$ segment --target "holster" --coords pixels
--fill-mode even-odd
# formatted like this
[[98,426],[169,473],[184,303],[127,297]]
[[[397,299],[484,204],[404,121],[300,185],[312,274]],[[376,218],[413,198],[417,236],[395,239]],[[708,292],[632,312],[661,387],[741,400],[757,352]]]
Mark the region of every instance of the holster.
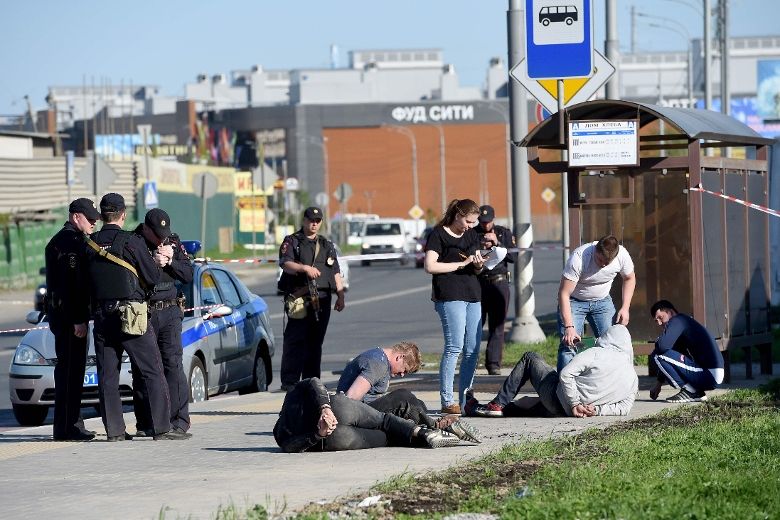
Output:
[[133,335],[142,335],[146,332],[148,324],[148,306],[147,302],[128,301],[121,304],[118,309],[120,314],[121,326],[121,331],[126,334]]

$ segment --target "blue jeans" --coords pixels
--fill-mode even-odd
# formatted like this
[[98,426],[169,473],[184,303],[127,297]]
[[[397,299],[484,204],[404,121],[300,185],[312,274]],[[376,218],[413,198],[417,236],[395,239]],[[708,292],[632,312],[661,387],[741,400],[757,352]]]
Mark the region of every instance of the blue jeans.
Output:
[[436,301],[435,308],[441,319],[444,338],[444,348],[440,365],[440,394],[442,406],[447,406],[455,403],[453,396],[453,384],[458,357],[463,353],[460,369],[459,388],[459,404],[463,407],[465,390],[471,386],[478,361],[481,336],[481,302],[451,301]]
[[[576,332],[581,337],[583,333],[585,320],[587,320],[596,337],[601,337],[612,324],[616,311],[610,295],[600,300],[586,301],[570,298],[571,313]],[[558,352],[557,367],[558,374],[566,366],[577,353],[574,347],[566,345],[561,341]],[[558,325],[561,338],[563,338],[565,332],[559,306],[558,313]]]

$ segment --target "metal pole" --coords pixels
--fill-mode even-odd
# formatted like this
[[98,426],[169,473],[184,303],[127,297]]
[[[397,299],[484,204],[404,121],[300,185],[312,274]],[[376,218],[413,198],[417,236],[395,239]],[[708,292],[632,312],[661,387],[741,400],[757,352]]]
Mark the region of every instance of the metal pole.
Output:
[[704,4],[704,11],[703,15],[704,19],[704,32],[703,36],[704,56],[704,67],[703,65],[704,77],[705,105],[705,109],[711,110],[712,104],[712,80],[711,76],[712,72],[711,68],[712,60],[711,37],[711,0],[703,0]]
[[690,39],[688,40],[687,59],[687,79],[688,99],[689,103],[688,107],[693,110],[694,106],[693,78],[693,54],[692,47]]
[[444,132],[441,125],[437,124],[435,127],[439,132],[439,141],[440,163],[440,173],[441,195],[441,214],[444,215],[447,205],[446,174],[446,168],[445,163],[446,153]]
[[206,175],[207,174],[203,173],[201,179],[201,192],[200,194],[202,199],[201,216],[201,245],[204,257],[206,257],[206,222],[207,200],[205,195],[206,181]]
[[[533,249],[525,249],[519,253],[515,263],[514,296],[515,315],[509,337],[510,341],[520,343],[538,343],[547,340],[535,316],[535,301],[533,289]],[[530,206],[530,173],[525,148],[512,145],[511,156],[512,185],[514,198],[512,208],[513,214],[515,240],[519,248],[529,248],[533,246],[533,233]],[[507,16],[508,64],[507,71],[512,70],[523,58],[523,43],[524,38],[522,0],[509,0]],[[528,131],[528,110],[526,92],[522,86],[512,78],[508,78],[510,110],[510,144],[521,140]]]
[[631,15],[631,46],[630,48],[631,54],[635,54],[636,50],[636,10],[633,4],[630,11]]
[[719,0],[720,24],[721,46],[721,104],[721,111],[723,114],[730,115],[730,94],[728,82],[729,78],[729,42],[728,19],[728,0]]
[[[324,184],[324,191],[328,197],[328,201],[330,196],[329,187],[329,158],[327,146],[327,138],[323,136],[321,145],[323,152],[324,168],[323,166]],[[330,204],[326,204],[324,210],[326,214],[325,224],[326,228],[326,233],[330,234],[330,219],[331,215],[330,208]]]
[[[605,5],[606,9],[606,17],[607,33],[605,45],[605,51],[607,59],[614,65],[616,69],[620,69],[619,62],[619,49],[618,34],[617,11],[617,0],[607,0]],[[620,74],[613,74],[606,85],[605,97],[608,99],[620,99]]]
[[[564,266],[569,256],[570,241],[569,224],[569,204],[568,175],[565,170],[561,175],[562,191],[562,234],[563,260]],[[557,88],[558,96],[559,139],[560,145],[565,145],[566,141],[565,136],[564,89],[564,84],[563,80],[558,80]],[[564,163],[568,160],[568,150],[564,147],[561,152],[561,158]]]

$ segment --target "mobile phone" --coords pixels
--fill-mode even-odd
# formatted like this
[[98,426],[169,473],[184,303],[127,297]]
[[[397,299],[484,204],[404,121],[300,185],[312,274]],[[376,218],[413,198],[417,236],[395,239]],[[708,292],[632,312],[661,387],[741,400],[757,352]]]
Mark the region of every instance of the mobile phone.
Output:
[[479,252],[482,257],[483,258],[487,258],[495,252],[495,246],[489,249],[481,250],[479,250]]

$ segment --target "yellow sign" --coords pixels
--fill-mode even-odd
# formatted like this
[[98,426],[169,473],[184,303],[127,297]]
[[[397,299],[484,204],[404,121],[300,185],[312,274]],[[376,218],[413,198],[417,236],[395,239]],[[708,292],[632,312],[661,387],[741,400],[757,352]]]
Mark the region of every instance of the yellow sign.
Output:
[[[259,185],[255,185],[253,190],[252,172],[241,171],[239,172],[235,172],[234,177],[234,190],[235,196],[240,197],[256,195],[264,195],[263,191]],[[273,195],[273,188],[271,188],[264,193],[269,195]]]
[[265,209],[239,209],[239,232],[265,232],[266,228],[265,215]]
[[[591,79],[588,77],[581,78],[573,78],[563,79],[564,89],[564,104],[568,104],[570,101],[582,88]],[[557,89],[557,80],[551,80],[537,80],[541,86],[555,98],[557,99],[558,94]]]
[[423,217],[424,215],[424,211],[418,206],[420,205],[414,205],[409,211],[408,213],[412,219],[419,219]]

